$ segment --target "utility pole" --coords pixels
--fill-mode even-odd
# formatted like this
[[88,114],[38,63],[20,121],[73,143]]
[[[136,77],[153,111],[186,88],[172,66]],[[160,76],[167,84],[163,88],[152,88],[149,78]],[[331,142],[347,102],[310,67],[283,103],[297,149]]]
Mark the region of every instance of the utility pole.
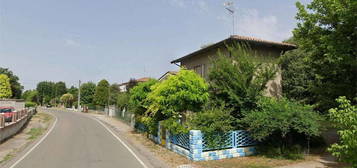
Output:
[[80,92],[81,82],[81,80],[79,80],[78,89],[78,102],[77,100],[78,104],[78,108],[77,106],[78,111],[80,111],[80,103],[81,99],[80,94],[81,96]]

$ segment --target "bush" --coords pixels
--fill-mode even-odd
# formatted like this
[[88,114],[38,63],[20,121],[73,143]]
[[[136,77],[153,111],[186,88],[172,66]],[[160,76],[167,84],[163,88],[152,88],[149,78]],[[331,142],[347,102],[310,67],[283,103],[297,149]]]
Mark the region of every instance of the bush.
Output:
[[208,87],[204,79],[199,76],[194,72],[190,70],[182,69],[175,75],[168,76],[168,79],[156,84],[151,87],[152,91],[148,95],[146,101],[150,102],[146,115],[147,117],[151,117],[155,121],[167,120],[162,123],[166,128],[175,133],[178,130],[182,130],[174,126],[179,126],[182,124],[176,124],[181,120],[183,115],[189,111],[196,112],[201,110],[203,104],[207,101],[209,96],[208,91]]
[[298,142],[293,142],[294,137],[299,137],[304,136],[309,137],[314,136],[318,136],[320,132],[321,128],[320,123],[323,118],[317,112],[313,111],[312,107],[307,105],[302,105],[298,103],[292,102],[284,98],[280,99],[270,98],[266,97],[262,97],[258,103],[258,107],[256,110],[244,112],[244,117],[240,121],[241,124],[245,125],[250,132],[253,138],[259,141],[262,141],[268,145],[277,146],[280,150],[280,154],[283,154],[287,151],[292,150],[288,148]]
[[223,145],[224,141],[224,134],[228,132],[233,130],[233,126],[232,126],[236,119],[230,115],[230,110],[226,110],[223,106],[221,107],[216,107],[205,109],[201,112],[195,113],[189,120],[188,124],[190,129],[201,130],[205,137],[205,139],[209,148],[215,148],[220,146]]
[[120,110],[124,110],[122,109],[126,108],[126,110],[129,104],[129,101],[130,97],[129,93],[125,92],[123,93],[119,93],[117,97],[117,105]]
[[151,87],[157,83],[158,83],[158,81],[154,79],[150,79],[150,80],[146,82],[140,83],[136,86],[130,89],[130,95],[129,104],[132,109],[133,109],[135,114],[138,115],[143,115],[149,105],[148,101],[146,100],[148,95],[152,90],[152,88]]
[[269,80],[273,79],[277,71],[277,66],[272,63],[267,63],[263,64],[259,59],[263,59],[248,47],[244,45],[237,45],[226,46],[231,56],[228,56],[218,51],[218,59],[212,59],[212,66],[209,74],[210,90],[214,99],[219,102],[223,102],[228,107],[233,109],[232,115],[237,118],[241,118],[241,112],[244,110],[250,110],[256,108],[256,103],[266,88],[266,85]]
[[25,107],[36,107],[38,105],[36,103],[32,102],[25,102]]
[[357,105],[351,105],[351,102],[344,97],[340,97],[336,100],[339,104],[338,108],[333,108],[329,110],[329,115],[331,120],[335,123],[335,127],[339,129],[338,133],[340,136],[340,142],[331,146],[328,150],[335,156],[339,158],[343,162],[351,163],[353,167],[357,167]]

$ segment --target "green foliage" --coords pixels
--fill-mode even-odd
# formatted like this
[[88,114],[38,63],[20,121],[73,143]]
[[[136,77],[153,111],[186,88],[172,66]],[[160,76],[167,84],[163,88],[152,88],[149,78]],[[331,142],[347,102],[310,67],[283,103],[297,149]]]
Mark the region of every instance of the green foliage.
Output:
[[118,97],[120,93],[120,89],[118,84],[115,83],[111,85],[110,88],[109,104],[111,105],[115,105],[117,103]]
[[193,71],[184,69],[181,69],[176,75],[172,75],[168,77],[168,79],[156,84],[151,87],[152,91],[148,95],[146,101],[150,102],[145,115],[152,117],[154,121],[167,120],[164,122],[164,126],[171,131],[179,130],[183,130],[175,127],[183,115],[185,113],[189,111],[196,112],[201,110],[203,104],[207,101],[209,96],[208,91],[208,87],[205,81]]
[[38,92],[35,90],[26,90],[22,95],[22,99],[23,99],[27,102],[37,102],[38,100]]
[[277,71],[277,66],[272,63],[261,63],[258,61],[259,56],[248,47],[244,45],[237,45],[226,46],[231,56],[228,56],[218,51],[218,59],[212,59],[212,66],[209,74],[210,88],[213,98],[218,102],[223,102],[228,107],[233,109],[232,115],[237,118],[241,118],[241,111],[245,109],[248,110],[256,108],[256,103],[259,97],[262,96],[263,92],[266,88],[266,85],[269,80],[273,79]]
[[83,83],[80,88],[81,94],[81,104],[86,105],[93,103],[94,96],[96,89],[96,85],[92,82],[86,82],[88,83]]
[[59,81],[60,82],[56,82],[54,88],[55,86],[55,90],[54,92],[56,97],[59,97],[66,93],[67,93],[67,88],[65,82]]
[[329,110],[330,119],[335,123],[335,127],[339,129],[338,133],[340,137],[340,143],[334,144],[328,149],[334,156],[338,157],[341,161],[346,162],[352,164],[353,167],[357,167],[357,105],[351,105],[351,102],[343,96],[336,99],[339,105],[338,108],[333,108]]
[[148,94],[152,91],[151,87],[157,83],[159,81],[152,79],[146,82],[140,83],[136,86],[131,89],[130,92],[130,98],[129,102],[130,106],[136,115],[143,115],[149,105],[148,101],[146,101]]
[[204,134],[207,145],[211,148],[215,148],[221,146],[224,141],[223,137],[224,138],[223,134],[233,130],[233,124],[236,120],[235,118],[230,115],[230,110],[228,110],[224,107],[220,107],[216,107],[205,109],[201,112],[196,113],[189,119],[188,124],[190,129],[199,130],[201,130]]
[[131,89],[135,87],[138,83],[136,79],[132,78],[131,78],[126,86],[126,91],[129,92],[130,92]]
[[[311,88],[314,84],[314,76],[311,71],[309,64],[305,58],[308,54],[302,48],[298,48],[287,52],[280,57],[280,62],[282,73],[282,87],[283,95],[289,99],[298,101],[302,103],[312,104],[315,103],[313,93],[311,92]],[[292,37],[290,40],[284,41],[292,44],[296,43]]]
[[61,101],[65,106],[66,107],[70,107],[72,105],[74,98],[75,97],[71,94],[69,93],[65,93],[67,94],[62,95],[60,99]]
[[12,96],[11,98],[15,98],[20,99],[21,97],[22,92],[23,88],[23,87],[19,82],[19,78],[15,75],[14,75],[12,71],[6,68],[1,68],[0,66],[0,74],[2,74],[7,75],[10,80],[10,81]]
[[72,94],[74,97],[74,101],[77,101],[78,97],[78,88],[74,87],[76,86],[72,86],[68,89],[68,93]]
[[320,123],[323,119],[318,113],[313,111],[312,107],[307,105],[302,105],[298,103],[292,102],[284,98],[279,99],[264,97],[262,97],[258,103],[258,109],[252,111],[248,111],[244,112],[244,118],[241,119],[241,123],[247,126],[247,127],[254,139],[261,141],[276,133],[283,138],[289,138],[287,135],[294,132],[307,135],[305,136],[315,136],[319,135],[320,129]]
[[25,102],[25,107],[36,107],[38,105],[34,102]]
[[117,99],[117,105],[120,110],[121,110],[125,109],[123,108],[128,109],[130,96],[129,93],[125,92],[121,93],[119,93]]
[[108,105],[109,88],[109,82],[106,80],[104,79],[100,81],[97,86],[95,91],[94,100],[95,104],[103,107],[106,105]]
[[345,95],[349,100],[356,96],[357,88],[357,63],[356,58],[357,34],[356,30],[357,24],[356,20],[357,16],[357,1],[353,0],[313,0],[309,5],[305,6],[298,2],[297,3],[298,12],[296,18],[300,21],[297,25],[297,28],[293,31],[294,37],[302,50],[308,53],[305,58],[307,61],[309,69],[314,76],[314,80],[311,89],[315,99],[317,108],[321,111],[326,111],[330,108],[336,106],[335,100],[338,96]]
[[55,84],[54,82],[46,81],[42,81],[37,84],[37,88],[36,89],[38,93],[39,99],[42,105],[50,103],[51,99],[55,98]]
[[0,98],[11,98],[12,94],[11,86],[10,84],[10,80],[7,75],[1,74],[0,75]]

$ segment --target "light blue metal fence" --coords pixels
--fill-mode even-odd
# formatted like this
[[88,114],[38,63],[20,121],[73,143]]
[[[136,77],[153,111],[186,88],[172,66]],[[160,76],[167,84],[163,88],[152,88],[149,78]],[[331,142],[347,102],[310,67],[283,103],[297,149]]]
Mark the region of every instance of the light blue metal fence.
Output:
[[234,139],[235,137],[234,144],[235,142],[234,146],[237,147],[249,146],[256,145],[256,141],[249,135],[248,131],[242,130],[239,130],[231,132],[234,134]]
[[203,142],[202,143],[203,151],[208,151],[225,149],[242,147],[255,145],[256,143],[253,138],[249,135],[248,131],[242,130],[238,130],[236,131],[232,131],[225,133],[216,133],[218,134],[208,136],[203,134],[202,140]]
[[170,142],[183,148],[188,149],[190,148],[190,144],[189,135],[188,133],[186,134],[181,134],[171,135],[170,138]]

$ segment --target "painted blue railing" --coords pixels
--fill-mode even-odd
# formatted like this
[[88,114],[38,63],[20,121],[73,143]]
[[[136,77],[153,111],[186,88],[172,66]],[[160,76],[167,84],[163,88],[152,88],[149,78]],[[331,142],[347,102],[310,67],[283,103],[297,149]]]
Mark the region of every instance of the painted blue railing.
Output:
[[219,142],[209,142],[213,140],[209,140],[210,137],[203,135],[202,139],[202,143],[203,151],[219,150],[224,149],[234,148],[254,145],[257,143],[251,137],[248,132],[249,131],[242,130],[238,130],[236,131],[232,131],[225,133],[218,134],[214,135],[213,139],[217,141]]
[[224,149],[233,148],[234,144],[234,140],[232,132],[226,132],[228,133],[223,133],[212,135],[215,137],[210,137],[204,134],[203,133],[202,141],[203,151],[207,151],[220,149]]
[[170,137],[170,141],[171,143],[179,146],[186,149],[190,149],[190,144],[189,135],[188,133],[186,134],[181,134],[171,135]]

